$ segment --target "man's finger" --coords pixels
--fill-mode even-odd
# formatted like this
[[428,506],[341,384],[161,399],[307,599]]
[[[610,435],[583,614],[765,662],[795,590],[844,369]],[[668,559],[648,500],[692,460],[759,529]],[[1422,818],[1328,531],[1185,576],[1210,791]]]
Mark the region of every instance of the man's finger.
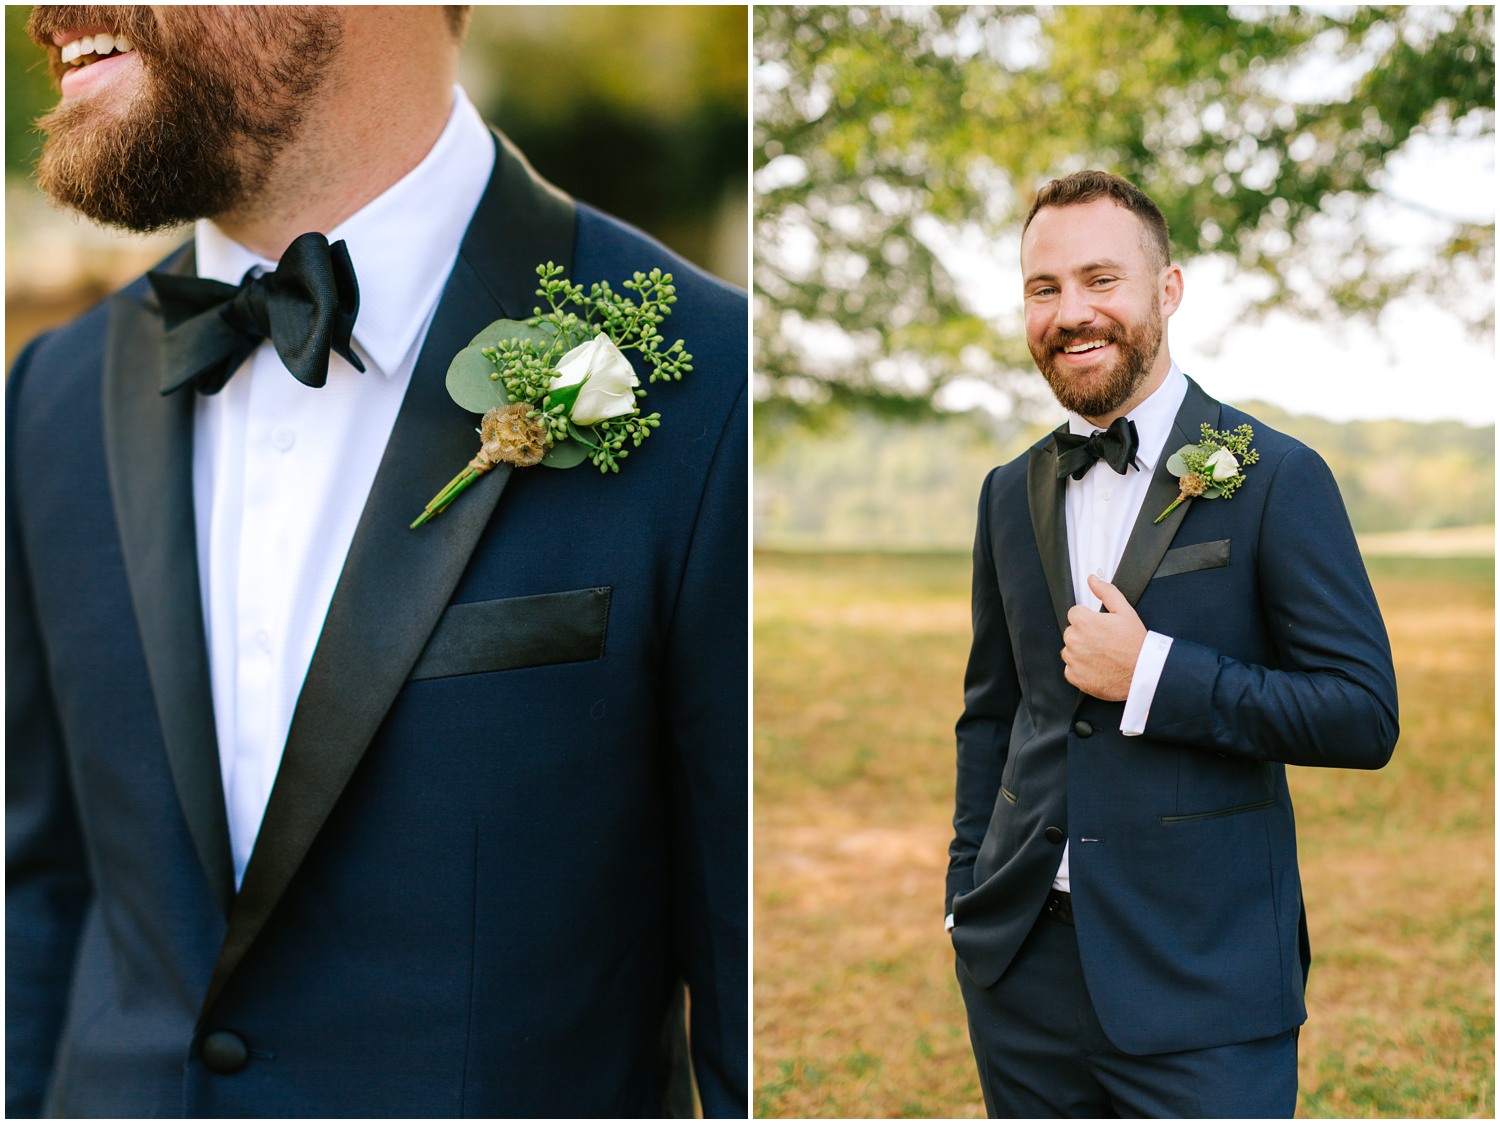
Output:
[[1088,576],[1088,583],[1091,590],[1101,601],[1105,609],[1112,613],[1134,615],[1134,609],[1122,593],[1111,583],[1092,574]]

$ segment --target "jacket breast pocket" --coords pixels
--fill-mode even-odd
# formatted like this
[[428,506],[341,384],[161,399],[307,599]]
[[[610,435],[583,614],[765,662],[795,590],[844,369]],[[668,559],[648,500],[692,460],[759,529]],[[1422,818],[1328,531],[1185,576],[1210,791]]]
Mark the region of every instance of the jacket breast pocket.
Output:
[[604,654],[611,586],[450,605],[444,612],[409,677],[416,680],[499,671],[597,659]]
[[1152,576],[1156,579],[1206,569],[1225,566],[1229,563],[1231,539],[1224,539],[1193,544],[1168,550]]

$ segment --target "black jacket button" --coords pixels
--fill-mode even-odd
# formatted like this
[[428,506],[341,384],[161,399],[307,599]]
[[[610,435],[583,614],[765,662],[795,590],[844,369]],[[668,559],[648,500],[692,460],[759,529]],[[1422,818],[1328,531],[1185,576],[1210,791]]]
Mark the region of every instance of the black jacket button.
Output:
[[1045,829],[1044,835],[1047,841],[1054,844],[1062,843],[1065,838],[1065,833],[1059,828],[1055,826],[1050,826]]
[[1081,738],[1087,738],[1091,736],[1093,732],[1093,728],[1090,722],[1080,719],[1074,723],[1073,729],[1076,735]]
[[210,1033],[204,1038],[201,1051],[205,1065],[213,1072],[226,1075],[235,1073],[243,1067],[248,1059],[249,1053],[245,1042],[236,1032],[225,1030],[219,1030]]

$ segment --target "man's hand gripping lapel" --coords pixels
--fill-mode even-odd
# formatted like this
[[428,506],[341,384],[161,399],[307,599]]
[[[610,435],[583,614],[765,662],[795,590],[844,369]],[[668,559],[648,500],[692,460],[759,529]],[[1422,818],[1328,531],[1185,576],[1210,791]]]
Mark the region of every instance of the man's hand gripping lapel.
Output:
[[1093,611],[1076,604],[1068,612],[1068,628],[1063,632],[1064,646],[1062,653],[1067,681],[1086,693],[1107,701],[1124,701],[1128,695],[1136,663],[1148,632],[1126,597],[1113,585],[1093,575],[1088,576],[1089,589],[1102,601],[1104,612]]

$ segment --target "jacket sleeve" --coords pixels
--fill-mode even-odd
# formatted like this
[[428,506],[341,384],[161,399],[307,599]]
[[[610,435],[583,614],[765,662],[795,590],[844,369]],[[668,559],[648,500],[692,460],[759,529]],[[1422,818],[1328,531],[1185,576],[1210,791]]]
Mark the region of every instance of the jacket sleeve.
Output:
[[1334,478],[1320,456],[1299,445],[1279,462],[1271,481],[1259,531],[1258,578],[1262,615],[1275,665],[1260,666],[1231,658],[1204,644],[1174,639],[1153,701],[1145,732],[1150,737],[1237,756],[1296,765],[1375,769],[1384,766],[1392,754],[1398,735],[1397,694],[1389,640]]
[[18,359],[7,387],[6,480],[6,755],[6,976],[6,1116],[39,1116],[63,1021],[74,956],[91,890],[46,660],[45,644],[37,625],[26,554],[17,524],[18,510],[15,427],[22,412],[18,401],[32,349]]
[[746,391],[742,390],[712,457],[670,626],[665,671],[665,726],[672,781],[678,950],[689,993],[692,1058],[704,1117],[748,1117],[748,844],[749,652],[748,459]]
[[995,806],[1009,749],[1011,727],[1020,699],[1020,684],[997,577],[988,512],[995,476],[992,472],[981,492],[974,547],[971,603],[973,638],[964,681],[964,708],[956,726],[957,762],[953,840],[950,847],[944,912],[951,912],[954,896],[973,889],[973,868]]

